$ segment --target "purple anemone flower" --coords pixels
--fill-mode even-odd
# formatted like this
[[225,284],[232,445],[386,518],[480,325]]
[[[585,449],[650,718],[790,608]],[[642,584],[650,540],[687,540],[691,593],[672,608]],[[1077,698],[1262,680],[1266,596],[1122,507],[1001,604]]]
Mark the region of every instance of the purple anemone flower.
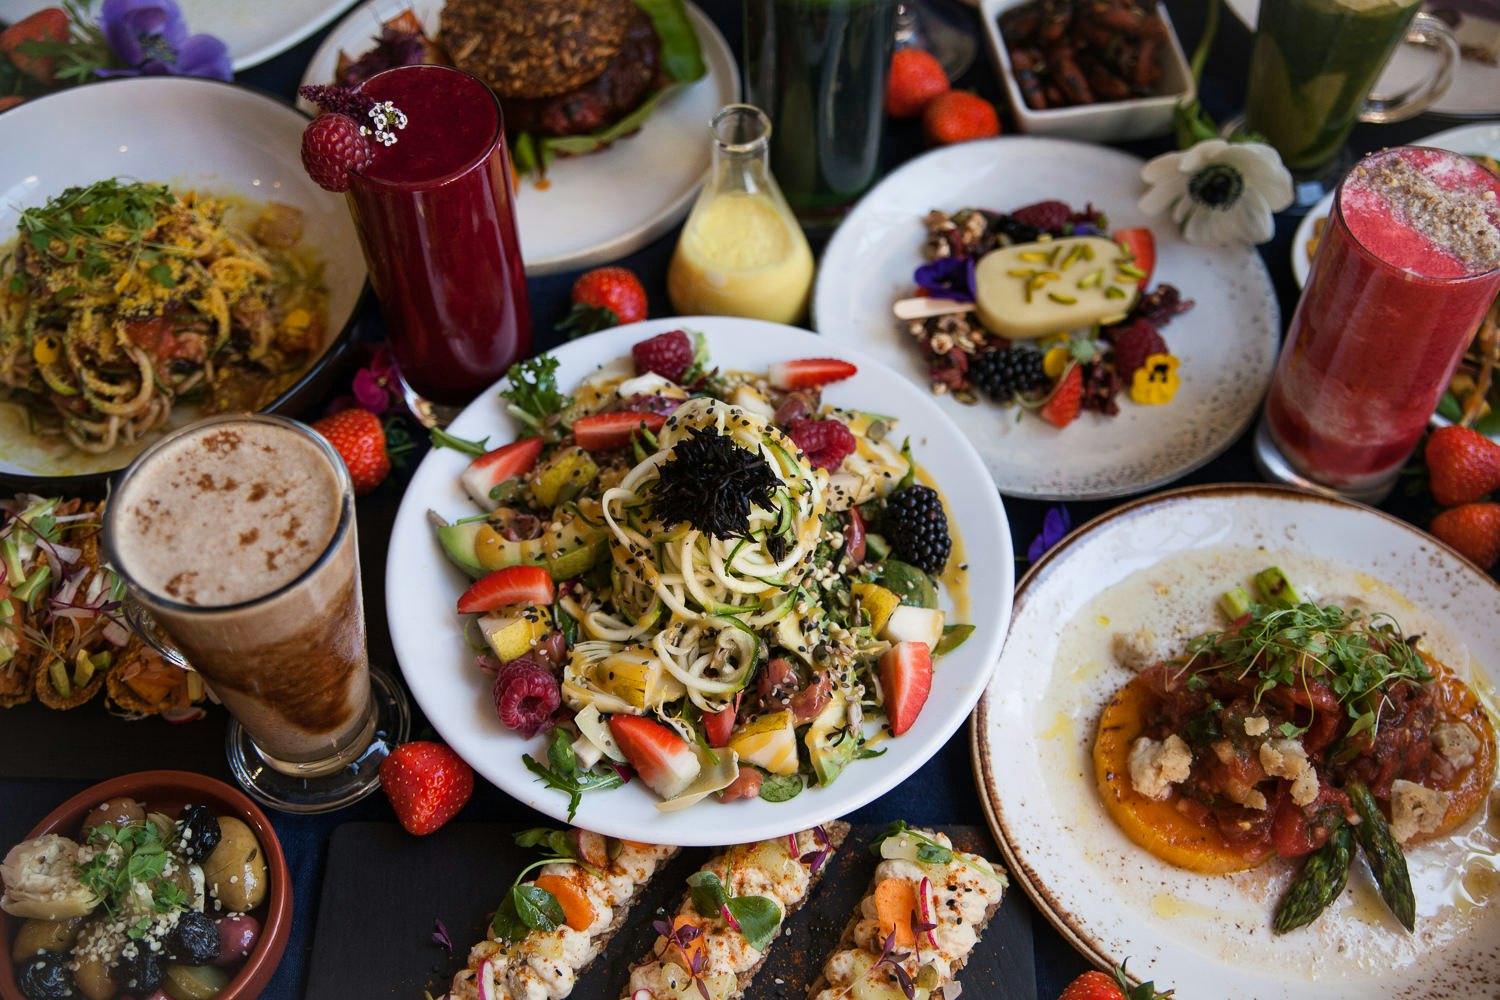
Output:
[[1072,524],[1070,515],[1065,506],[1056,506],[1048,509],[1045,515],[1042,531],[1035,537],[1028,547],[1027,554],[1028,561],[1034,563],[1041,559],[1043,554],[1058,543],[1071,530]]
[[99,24],[112,51],[124,68],[97,70],[104,77],[170,75],[193,76],[229,80],[233,74],[227,46],[216,37],[205,34],[189,35],[176,0],[104,0],[99,16]]
[[953,299],[960,301],[974,301],[974,283],[975,259],[970,257],[950,257],[936,260],[919,266],[914,273],[914,280],[923,293],[933,298]]

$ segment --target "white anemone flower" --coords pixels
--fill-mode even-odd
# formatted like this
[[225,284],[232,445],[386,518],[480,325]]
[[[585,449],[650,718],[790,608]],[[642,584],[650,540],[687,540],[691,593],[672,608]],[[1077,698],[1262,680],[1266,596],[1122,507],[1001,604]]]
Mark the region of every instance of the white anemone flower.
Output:
[[1273,213],[1289,207],[1293,199],[1292,178],[1273,148],[1263,143],[1232,143],[1218,138],[1202,140],[1184,151],[1159,155],[1142,166],[1141,177],[1150,187],[1138,202],[1141,211],[1154,215],[1168,210],[1189,243],[1202,245],[1261,244],[1273,237]]

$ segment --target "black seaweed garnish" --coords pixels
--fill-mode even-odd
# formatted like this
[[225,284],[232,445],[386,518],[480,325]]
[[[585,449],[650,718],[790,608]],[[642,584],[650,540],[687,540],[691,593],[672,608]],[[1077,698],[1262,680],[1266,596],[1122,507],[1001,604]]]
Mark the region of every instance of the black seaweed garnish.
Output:
[[746,537],[749,531],[749,517],[753,506],[771,511],[773,493],[783,485],[763,457],[709,428],[695,428],[673,447],[672,455],[659,467],[659,477],[652,487],[651,498],[656,519],[667,525],[685,522],[714,537],[722,539]]

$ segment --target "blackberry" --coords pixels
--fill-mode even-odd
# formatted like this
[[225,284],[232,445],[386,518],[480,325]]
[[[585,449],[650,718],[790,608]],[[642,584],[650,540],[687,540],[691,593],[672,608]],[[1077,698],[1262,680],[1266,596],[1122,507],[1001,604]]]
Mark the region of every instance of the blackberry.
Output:
[[1008,214],[1003,214],[992,221],[992,229],[997,233],[1006,237],[1011,245],[1035,242],[1042,231],[1036,227],[1023,222]]
[[952,550],[947,518],[940,497],[931,487],[915,485],[896,491],[887,499],[883,522],[884,537],[900,559],[930,574],[939,574],[943,569]]
[[973,384],[997,402],[1006,403],[1013,401],[1017,394],[1027,392],[1039,387],[1046,382],[1041,352],[1028,348],[1009,348],[984,352],[971,359],[967,374]]

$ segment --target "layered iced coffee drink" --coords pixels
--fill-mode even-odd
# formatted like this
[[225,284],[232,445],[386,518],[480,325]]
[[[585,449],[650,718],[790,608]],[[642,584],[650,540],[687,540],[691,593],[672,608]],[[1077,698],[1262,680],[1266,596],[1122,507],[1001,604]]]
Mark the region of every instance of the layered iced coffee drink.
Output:
[[366,751],[374,730],[352,494],[346,469],[327,443],[302,425],[275,417],[228,417],[208,420],[179,431],[142,453],[117,486],[106,513],[106,550],[130,593],[195,669],[199,670],[248,735],[265,764],[284,774],[308,778],[342,770]]

